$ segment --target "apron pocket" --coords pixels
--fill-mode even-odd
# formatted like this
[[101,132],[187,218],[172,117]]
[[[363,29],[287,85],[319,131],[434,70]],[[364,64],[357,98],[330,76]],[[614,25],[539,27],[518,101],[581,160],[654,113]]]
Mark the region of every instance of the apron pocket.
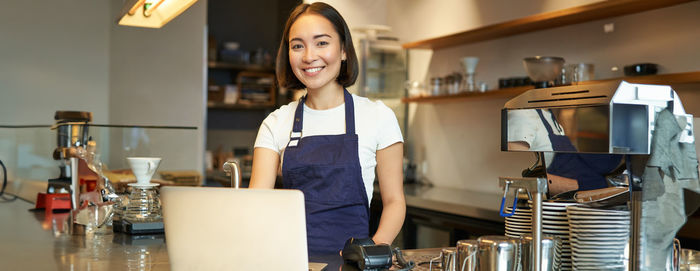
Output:
[[289,170],[285,180],[291,188],[302,190],[306,199],[318,202],[349,204],[362,204],[364,189],[364,183],[360,174],[361,170],[358,166],[346,165],[313,165]]

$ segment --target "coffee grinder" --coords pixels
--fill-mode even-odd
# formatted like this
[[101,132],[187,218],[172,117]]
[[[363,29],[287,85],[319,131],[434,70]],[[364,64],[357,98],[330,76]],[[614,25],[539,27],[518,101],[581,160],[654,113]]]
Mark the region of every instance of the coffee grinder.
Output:
[[[53,159],[59,161],[59,175],[57,178],[49,179],[46,193],[39,193],[37,200],[37,208],[70,209],[78,209],[79,193],[78,164],[77,147],[86,147],[88,139],[88,125],[92,120],[92,113],[80,111],[56,111],[54,118],[56,122],[51,129],[57,130],[57,146],[53,153]],[[59,198],[64,198],[67,194],[70,198],[70,204],[61,204]]]

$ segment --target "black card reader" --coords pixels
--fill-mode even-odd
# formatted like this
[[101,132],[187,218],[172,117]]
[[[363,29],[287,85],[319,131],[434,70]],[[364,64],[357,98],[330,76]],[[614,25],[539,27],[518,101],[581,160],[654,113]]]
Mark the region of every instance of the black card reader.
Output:
[[382,244],[376,245],[370,238],[364,239],[350,238],[346,242],[342,252],[343,259],[345,263],[364,271],[377,271],[391,268],[392,264],[392,249],[390,245]]

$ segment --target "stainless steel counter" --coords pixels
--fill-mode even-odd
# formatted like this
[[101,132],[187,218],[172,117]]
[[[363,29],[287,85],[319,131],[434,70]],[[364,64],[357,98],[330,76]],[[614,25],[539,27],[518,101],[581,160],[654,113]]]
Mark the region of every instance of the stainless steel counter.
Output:
[[471,191],[451,188],[431,187],[413,184],[406,184],[404,188],[407,206],[474,218],[498,222],[504,222],[504,218],[499,215],[499,210],[502,194],[497,194]]

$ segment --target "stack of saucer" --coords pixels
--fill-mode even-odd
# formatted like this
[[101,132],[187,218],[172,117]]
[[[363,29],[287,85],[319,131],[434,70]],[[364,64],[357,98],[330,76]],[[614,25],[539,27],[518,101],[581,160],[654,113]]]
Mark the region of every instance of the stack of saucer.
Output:
[[[511,216],[505,218],[505,235],[509,237],[520,238],[524,234],[531,234],[531,218],[532,212],[529,207],[524,206],[522,207],[516,207],[515,213]],[[512,207],[507,207],[506,209],[508,213],[512,213]]]
[[[542,201],[542,233],[544,234],[558,237],[562,241],[560,258],[561,256],[561,261],[560,270],[573,270],[572,255],[572,249],[569,234],[569,224],[566,211],[568,206],[574,206],[578,203],[567,201]],[[531,202],[528,203],[532,206]]]
[[630,215],[629,211],[623,208],[613,209],[601,209],[577,206],[571,206],[567,208],[567,214],[569,219],[570,235],[570,239],[572,247],[572,256],[574,267],[578,270],[625,270],[628,262],[628,244],[630,231],[629,226]]

